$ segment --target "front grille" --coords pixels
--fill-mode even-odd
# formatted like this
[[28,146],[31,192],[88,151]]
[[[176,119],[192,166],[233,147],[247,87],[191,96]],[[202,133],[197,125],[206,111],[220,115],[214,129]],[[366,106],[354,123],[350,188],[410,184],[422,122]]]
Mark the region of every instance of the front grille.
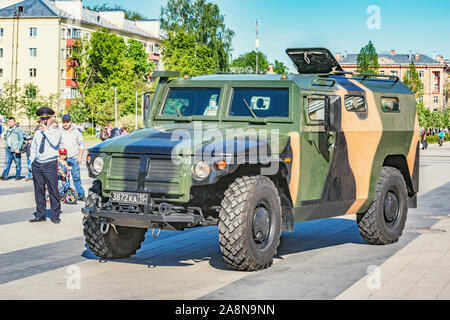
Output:
[[147,175],[146,180],[151,181],[163,182],[167,181],[169,182],[175,179],[180,179],[180,166],[176,164],[170,159],[150,159],[150,166]]
[[[182,167],[172,162],[170,158],[165,159],[157,158],[150,158],[148,155],[141,158],[127,157],[112,157],[107,179],[106,188],[109,191],[146,192],[157,195],[163,195],[166,197],[179,197],[183,193],[180,191],[182,183]],[[139,181],[140,173],[140,168],[143,167],[148,165],[145,177],[145,181]]]
[[117,178],[127,180],[138,180],[139,178],[140,159],[138,158],[117,157],[113,157],[111,161],[111,165],[109,175],[112,178]]

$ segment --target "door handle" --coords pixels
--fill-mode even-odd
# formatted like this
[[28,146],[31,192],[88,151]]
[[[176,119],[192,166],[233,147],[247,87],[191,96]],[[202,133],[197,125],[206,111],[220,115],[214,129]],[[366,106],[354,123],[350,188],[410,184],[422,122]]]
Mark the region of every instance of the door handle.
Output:
[[336,147],[336,132],[328,132],[328,148],[329,152],[332,152]]

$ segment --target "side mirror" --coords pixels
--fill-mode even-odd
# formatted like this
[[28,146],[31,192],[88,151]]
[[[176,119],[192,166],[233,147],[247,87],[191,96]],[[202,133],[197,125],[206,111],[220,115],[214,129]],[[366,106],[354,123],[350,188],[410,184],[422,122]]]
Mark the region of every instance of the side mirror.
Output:
[[155,92],[147,92],[143,97],[143,119],[144,123],[146,123],[148,119],[150,113],[151,95]]

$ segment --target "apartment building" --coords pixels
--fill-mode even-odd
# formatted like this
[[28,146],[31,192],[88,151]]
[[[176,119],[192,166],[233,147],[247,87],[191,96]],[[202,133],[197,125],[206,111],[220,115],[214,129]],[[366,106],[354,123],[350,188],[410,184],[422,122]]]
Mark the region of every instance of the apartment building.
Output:
[[70,59],[73,47],[79,44],[79,40],[86,38],[89,39],[93,32],[106,28],[112,33],[119,35],[126,41],[131,38],[143,43],[149,56],[149,60],[153,61],[159,71],[163,68],[159,49],[164,37],[160,29],[160,24],[158,20],[132,21],[125,19],[124,11],[116,11],[94,12],[84,8],[82,0],[51,1],[47,0],[27,0],[10,4],[12,0],[7,0],[9,5],[0,10],[0,89],[6,81],[14,82],[17,78],[22,86],[27,83],[33,83],[38,86],[42,95],[58,93],[67,105],[78,96],[74,67]]
[[[425,106],[433,111],[437,110],[441,110],[446,107],[445,87],[447,79],[446,66],[443,56],[437,56],[435,60],[426,55],[418,53],[414,54],[397,54],[393,49],[391,52],[386,54],[378,54],[378,62],[380,66],[379,73],[389,75],[397,75],[402,81],[408,70],[411,62],[414,62],[415,66],[424,85],[424,94],[422,98]],[[343,54],[337,53],[336,58],[345,71],[354,72],[357,70],[357,58],[358,54]]]

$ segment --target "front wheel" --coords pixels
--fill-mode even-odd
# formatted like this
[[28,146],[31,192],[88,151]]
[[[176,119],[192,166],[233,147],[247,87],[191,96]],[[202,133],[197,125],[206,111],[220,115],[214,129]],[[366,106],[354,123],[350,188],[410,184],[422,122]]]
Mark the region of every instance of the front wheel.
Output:
[[268,268],[272,263],[280,242],[281,230],[281,204],[277,189],[274,184],[269,178],[262,176],[247,176],[238,179],[226,190],[219,215],[219,236],[221,251],[225,261],[232,269],[244,271],[255,271]]
[[[145,240],[145,236],[147,229],[124,227],[111,225],[106,233],[102,232],[102,222],[97,218],[89,216],[83,218],[83,232],[89,249],[98,257],[106,259],[120,259],[127,258],[135,254],[137,250],[139,250],[143,241]],[[89,191],[86,201],[86,206],[92,208],[98,208],[98,205],[104,200],[101,194],[101,185],[100,181],[94,181],[93,187]]]
[[367,242],[374,245],[386,245],[396,243],[402,235],[406,222],[408,210],[408,200],[407,187],[404,179],[400,171],[392,167],[383,167],[378,182],[374,201],[368,211],[365,213],[357,215],[358,228],[363,239]]

